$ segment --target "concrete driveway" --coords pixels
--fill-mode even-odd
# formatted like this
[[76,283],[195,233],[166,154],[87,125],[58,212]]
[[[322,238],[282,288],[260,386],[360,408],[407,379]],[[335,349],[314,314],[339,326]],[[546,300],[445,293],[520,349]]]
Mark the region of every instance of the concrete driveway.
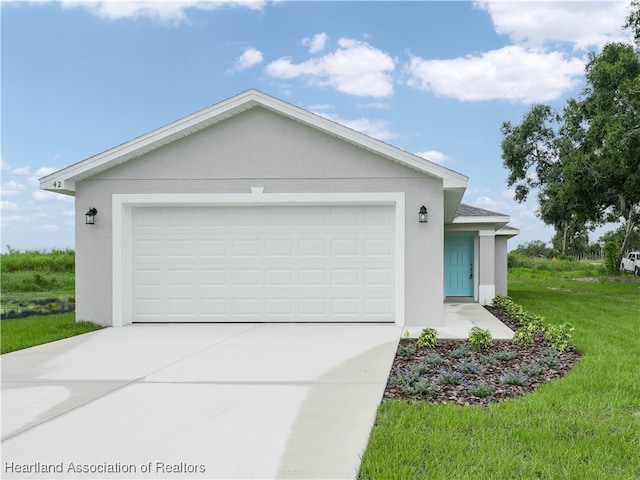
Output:
[[2,478],[131,478],[268,479],[279,478],[354,479],[380,401],[400,335],[400,327],[390,325],[243,324],[191,325],[137,325],[103,330],[2,356]]

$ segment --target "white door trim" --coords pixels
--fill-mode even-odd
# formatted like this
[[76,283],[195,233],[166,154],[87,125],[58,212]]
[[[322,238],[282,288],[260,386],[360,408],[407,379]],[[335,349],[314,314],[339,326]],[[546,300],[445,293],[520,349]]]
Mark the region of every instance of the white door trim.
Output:
[[170,206],[208,206],[289,205],[303,206],[308,205],[395,205],[394,259],[395,283],[395,325],[405,325],[405,192],[309,193],[265,193],[261,187],[251,187],[252,192],[245,194],[113,194],[112,199],[112,218],[113,224],[112,287],[113,326],[120,326],[130,324],[132,320],[132,303],[131,242],[132,236],[131,209],[135,207]]

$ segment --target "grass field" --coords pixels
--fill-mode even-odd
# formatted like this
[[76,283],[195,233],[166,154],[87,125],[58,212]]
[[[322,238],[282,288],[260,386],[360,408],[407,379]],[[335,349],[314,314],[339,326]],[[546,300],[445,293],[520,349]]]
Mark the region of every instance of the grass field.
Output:
[[0,310],[3,314],[35,311],[42,313],[60,308],[61,306],[75,303],[75,254],[73,250],[55,250],[49,251],[31,250],[29,251],[13,251],[7,254],[0,255],[1,280],[0,285],[2,296],[0,304]]
[[7,353],[69,337],[99,329],[101,327],[90,322],[76,322],[74,313],[56,315],[36,316],[23,319],[3,320],[0,329],[0,353]]
[[75,313],[66,313],[42,315],[75,303],[75,255],[73,250],[55,250],[49,251],[32,250],[28,251],[14,251],[1,255],[0,262],[2,275],[1,280],[2,297],[1,302],[1,310],[3,314],[10,312],[28,313],[38,313],[37,316],[15,319],[3,319],[0,324],[0,350],[2,354],[65,338],[101,328],[97,325],[89,322],[75,322]]
[[539,389],[536,393],[519,399],[486,407],[464,407],[395,401],[384,402],[380,407],[359,474],[360,480],[371,479],[593,479],[631,480],[640,478],[640,315],[640,282],[629,275],[611,278],[587,276],[594,267],[581,265],[574,269],[558,265],[554,268],[518,268],[510,270],[509,295],[528,311],[545,316],[547,322],[556,324],[570,322],[575,326],[574,343],[584,357],[568,375]]

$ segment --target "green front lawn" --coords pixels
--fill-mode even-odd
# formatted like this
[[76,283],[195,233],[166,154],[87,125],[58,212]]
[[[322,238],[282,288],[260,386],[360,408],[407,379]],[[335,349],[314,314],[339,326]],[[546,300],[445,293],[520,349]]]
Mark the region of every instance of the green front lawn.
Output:
[[53,315],[37,316],[22,319],[2,320],[0,324],[0,342],[2,354],[30,347],[77,335],[102,328],[101,326],[86,321],[76,322],[74,313]]
[[465,407],[387,400],[381,405],[359,472],[360,479],[560,479],[639,479],[640,472],[640,282],[628,276],[590,281],[585,278],[574,279],[572,273],[528,270],[510,270],[509,295],[529,312],[543,315],[549,323],[571,322],[575,326],[574,343],[584,357],[568,375],[541,388],[534,394],[515,400],[484,407]]

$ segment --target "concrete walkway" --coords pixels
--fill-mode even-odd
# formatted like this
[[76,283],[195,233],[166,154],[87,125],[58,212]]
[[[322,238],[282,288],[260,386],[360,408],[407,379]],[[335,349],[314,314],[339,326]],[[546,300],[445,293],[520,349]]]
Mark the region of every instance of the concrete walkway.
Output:
[[[470,330],[475,326],[485,329],[490,331],[494,340],[511,340],[514,332],[501,322],[487,310],[482,306],[477,303],[462,303],[444,303],[444,311],[445,325],[440,327],[435,327],[438,333],[438,338],[447,339],[464,339],[468,338]],[[404,332],[408,331],[411,338],[417,338],[423,327],[409,327],[402,330]]]
[[354,479],[384,390],[401,331],[394,325],[277,325],[209,324],[205,325],[139,325],[106,329],[2,356],[2,478],[64,478],[68,479],[127,478],[271,479],[275,478]]

